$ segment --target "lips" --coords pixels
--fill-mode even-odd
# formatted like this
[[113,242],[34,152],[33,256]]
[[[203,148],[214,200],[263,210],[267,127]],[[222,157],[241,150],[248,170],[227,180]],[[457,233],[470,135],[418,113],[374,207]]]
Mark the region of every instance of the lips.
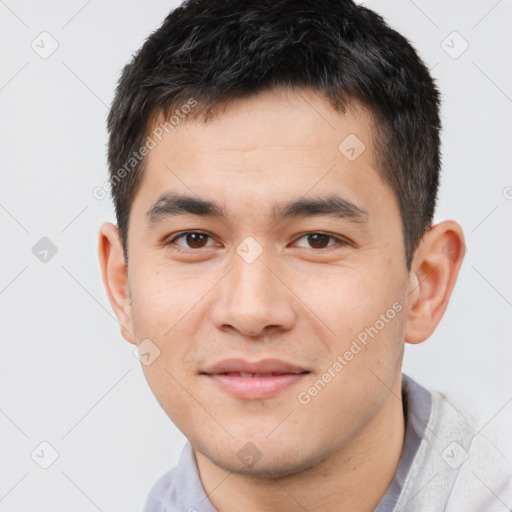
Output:
[[255,362],[251,362],[240,359],[225,359],[205,369],[202,373],[211,374],[248,374],[252,376],[256,374],[259,375],[273,375],[296,374],[307,372],[307,370],[299,366],[277,359],[266,359]]
[[261,377],[261,378],[274,376],[279,375],[284,375],[287,373],[279,373],[275,372],[269,373],[258,373],[238,372],[231,372],[227,373],[220,373],[220,375],[236,376],[241,377],[247,378],[249,377],[253,378],[254,377]]
[[270,398],[277,395],[284,389],[297,383],[310,372],[299,366],[277,359],[267,359],[256,362],[251,362],[240,359],[226,359],[207,368],[202,374],[208,377],[225,392],[238,398],[248,400]]

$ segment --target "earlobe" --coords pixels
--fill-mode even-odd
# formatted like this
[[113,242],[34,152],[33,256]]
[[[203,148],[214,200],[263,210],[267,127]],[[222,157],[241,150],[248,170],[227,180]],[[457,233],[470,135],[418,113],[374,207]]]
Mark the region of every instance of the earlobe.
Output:
[[131,300],[129,292],[127,267],[125,263],[122,245],[119,236],[117,227],[110,223],[105,223],[100,227],[99,238],[99,245],[98,249],[103,281],[109,301],[117,317],[121,327],[121,335],[129,342],[135,344],[136,342],[133,332],[132,309]]
[[426,232],[420,244],[415,253],[411,268],[406,327],[404,335],[405,341],[413,344],[423,342],[432,334],[439,323],[446,309],[461,266],[465,250],[464,237],[462,229],[459,224],[454,221],[445,221],[434,226]]

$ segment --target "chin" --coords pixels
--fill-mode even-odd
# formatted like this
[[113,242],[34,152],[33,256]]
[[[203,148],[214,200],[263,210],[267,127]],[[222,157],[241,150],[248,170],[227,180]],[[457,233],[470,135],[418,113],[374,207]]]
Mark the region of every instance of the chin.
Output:
[[[200,449],[201,453],[217,466],[227,472],[263,480],[283,479],[306,471],[316,466],[328,458],[330,454],[320,453],[309,453],[299,452],[295,446],[289,446],[285,443],[279,443],[279,448],[270,444],[267,440],[262,439],[247,443],[240,448],[238,446],[234,457],[226,457],[227,450],[214,453],[208,449]],[[246,455],[253,456],[254,461],[244,459]]]

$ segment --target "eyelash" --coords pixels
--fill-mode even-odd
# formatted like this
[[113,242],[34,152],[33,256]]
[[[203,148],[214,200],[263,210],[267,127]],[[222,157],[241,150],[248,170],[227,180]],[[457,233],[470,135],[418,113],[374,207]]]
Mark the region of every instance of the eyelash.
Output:
[[[195,234],[193,233],[204,235],[212,239],[211,235],[200,231],[185,231],[176,235],[164,243],[167,246],[174,245],[176,250],[182,252],[197,252],[202,249],[210,247],[208,246],[195,249],[191,248],[183,247],[175,243],[177,240],[190,234]],[[349,245],[348,241],[331,234],[317,231],[302,233],[296,240],[296,241],[300,240],[305,237],[312,235],[323,235],[328,237],[336,241],[336,244],[326,246],[328,247],[318,249],[310,248],[315,251],[323,251],[334,248],[337,245]]]

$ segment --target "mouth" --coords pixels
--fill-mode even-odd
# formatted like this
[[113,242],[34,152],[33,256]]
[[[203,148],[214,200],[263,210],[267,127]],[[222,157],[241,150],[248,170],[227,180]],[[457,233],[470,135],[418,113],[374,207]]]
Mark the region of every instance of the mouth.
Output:
[[225,392],[237,398],[246,400],[270,398],[276,396],[285,389],[301,381],[310,371],[283,361],[275,359],[269,359],[256,362],[250,362],[239,359],[229,359],[221,362],[200,373],[209,379],[217,386]]

